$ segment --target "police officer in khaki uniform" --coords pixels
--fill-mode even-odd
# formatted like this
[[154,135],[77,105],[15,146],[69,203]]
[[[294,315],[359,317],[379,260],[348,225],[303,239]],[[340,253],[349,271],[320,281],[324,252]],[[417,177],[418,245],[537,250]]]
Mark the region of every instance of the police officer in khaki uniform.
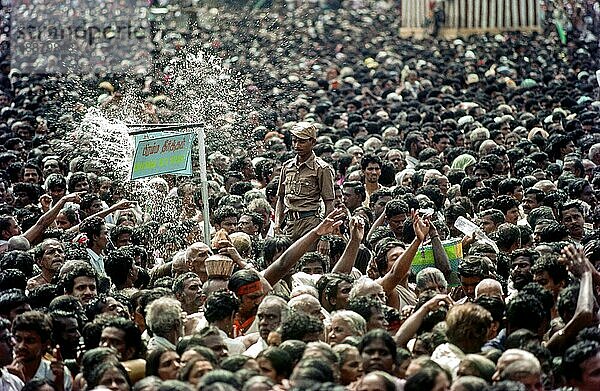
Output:
[[334,174],[332,169],[326,162],[315,155],[313,149],[316,143],[316,128],[313,123],[299,122],[291,128],[292,144],[296,157],[285,162],[282,168],[277,196],[278,200],[275,213],[275,233],[281,233],[291,236],[294,241],[318,225],[321,220],[320,208],[322,199],[325,206],[324,216],[332,211],[335,196],[334,189]]

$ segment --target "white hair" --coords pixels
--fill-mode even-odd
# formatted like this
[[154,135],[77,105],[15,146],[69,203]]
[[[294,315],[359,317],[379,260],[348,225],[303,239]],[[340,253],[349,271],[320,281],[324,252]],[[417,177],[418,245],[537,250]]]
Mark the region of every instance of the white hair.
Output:
[[475,298],[479,297],[482,290],[491,290],[498,291],[502,297],[504,294],[502,286],[497,280],[487,278],[482,280],[482,281],[478,283],[475,289]]
[[163,297],[153,301],[148,307],[146,313],[146,323],[148,327],[154,335],[165,337],[171,330],[178,329],[182,326],[182,321],[181,317],[182,311],[181,304],[178,300],[168,297]]
[[355,336],[362,336],[366,333],[367,329],[366,321],[362,316],[357,313],[353,311],[347,310],[339,310],[332,313],[331,320],[332,321],[337,318],[346,321],[353,332]]

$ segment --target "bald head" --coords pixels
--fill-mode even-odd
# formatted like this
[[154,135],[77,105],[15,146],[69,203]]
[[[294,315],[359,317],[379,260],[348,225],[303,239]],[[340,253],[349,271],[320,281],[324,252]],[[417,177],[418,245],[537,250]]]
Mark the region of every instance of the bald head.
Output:
[[482,296],[499,297],[497,298],[503,299],[504,295],[502,287],[500,283],[496,280],[487,278],[483,280],[476,286],[475,291],[475,298]]

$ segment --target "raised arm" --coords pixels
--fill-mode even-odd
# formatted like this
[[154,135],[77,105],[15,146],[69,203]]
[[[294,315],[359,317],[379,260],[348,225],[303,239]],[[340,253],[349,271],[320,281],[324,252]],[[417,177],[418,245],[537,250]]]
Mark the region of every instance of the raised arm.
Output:
[[394,337],[395,340],[398,346],[403,347],[410,341],[420,328],[425,317],[428,313],[436,309],[440,306],[444,306],[451,307],[454,303],[448,295],[439,294],[436,295],[418,309],[414,311],[402,325]]
[[577,304],[574,316],[565,326],[565,327],[553,335],[548,342],[547,347],[554,355],[562,354],[567,347],[574,342],[579,331],[586,327],[589,327],[595,324],[594,303],[595,301],[593,287],[592,274],[585,256],[582,249],[576,249],[572,244],[564,248],[562,252],[563,258],[569,262],[569,270],[576,276],[580,276],[580,287]]
[[396,286],[404,280],[408,274],[411,265],[420,245],[421,245],[429,231],[430,224],[428,220],[422,220],[413,210],[412,215],[414,228],[416,236],[409,246],[395,262],[387,274],[378,280],[381,285],[388,296],[392,296],[395,291]]
[[429,235],[431,239],[431,243],[433,251],[434,261],[434,265],[443,273],[446,278],[448,278],[452,270],[451,269],[448,256],[441,241],[439,234],[433,222],[430,226]]
[[367,235],[367,239],[368,241],[371,237],[371,236],[375,230],[375,229],[384,224],[385,218],[385,212],[382,212],[379,217],[375,220],[369,231]]
[[[110,214],[118,210],[122,210],[129,209],[135,206],[135,201],[121,200],[108,208],[100,211],[92,215],[83,220],[85,220],[93,218],[98,217],[103,219]],[[79,232],[79,226],[81,223],[69,228],[68,232]]]
[[348,243],[338,262],[333,266],[332,272],[336,273],[349,274],[354,266],[360,245],[364,236],[365,223],[361,217],[352,217],[350,221],[350,238]]
[[319,225],[311,230],[295,242],[274,262],[265,270],[263,276],[272,286],[276,283],[288,273],[294,266],[303,254],[305,254],[318,240],[321,236],[329,234],[335,230],[342,222],[342,218],[346,215],[342,209],[334,209]]
[[38,219],[35,225],[28,229],[23,235],[29,242],[32,245],[36,244],[39,239],[47,228],[50,226],[67,202],[74,202],[79,203],[82,192],[78,192],[66,195],[57,201],[55,205]]

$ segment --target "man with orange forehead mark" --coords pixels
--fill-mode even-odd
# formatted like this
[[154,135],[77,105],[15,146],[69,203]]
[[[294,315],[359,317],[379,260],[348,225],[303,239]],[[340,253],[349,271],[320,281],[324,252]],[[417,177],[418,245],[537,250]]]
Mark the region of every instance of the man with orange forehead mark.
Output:
[[265,294],[262,281],[259,275],[256,271],[248,269],[236,271],[231,277],[228,284],[228,289],[236,294],[240,300],[240,306],[235,318],[233,326],[233,338],[238,337],[248,333],[257,332],[258,328],[256,322],[254,322],[258,308]]

